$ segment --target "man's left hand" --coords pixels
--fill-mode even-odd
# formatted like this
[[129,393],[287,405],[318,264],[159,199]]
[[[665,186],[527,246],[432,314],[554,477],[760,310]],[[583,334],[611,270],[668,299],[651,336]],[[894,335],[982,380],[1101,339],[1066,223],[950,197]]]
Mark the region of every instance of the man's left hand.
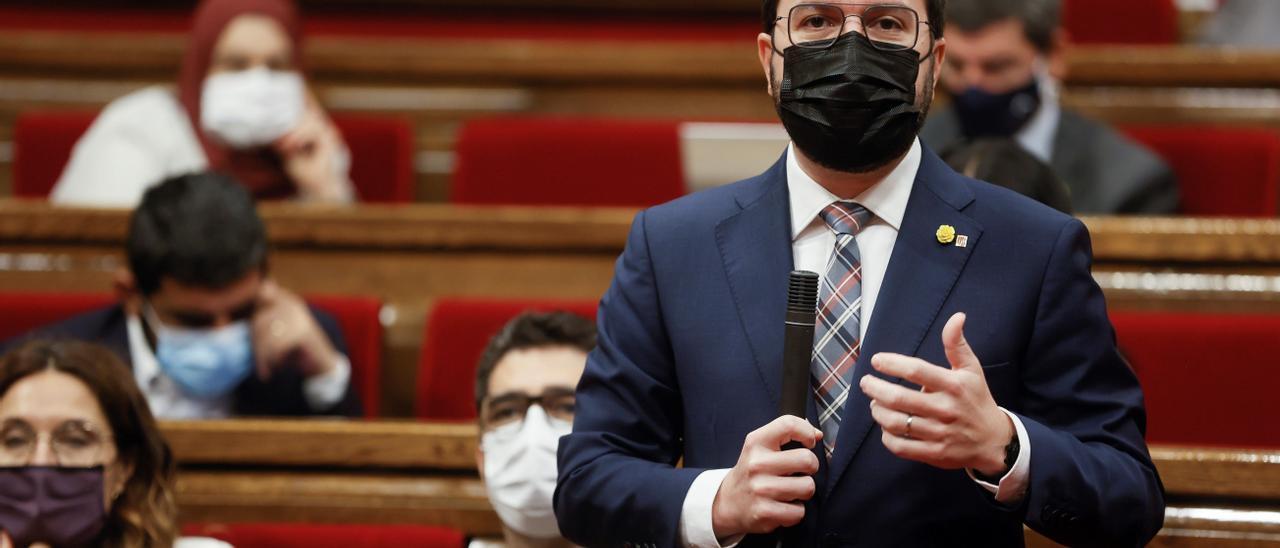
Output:
[[886,352],[872,357],[872,367],[885,375],[904,379],[923,388],[919,392],[868,374],[861,379],[860,387],[871,399],[872,417],[882,427],[882,444],[897,456],[944,469],[970,469],[987,476],[1002,476],[1006,471],[1005,448],[1014,434],[1013,422],[997,405],[988,388],[981,363],[963,336],[965,314],[953,315],[943,329],[942,339],[950,370],[916,358]]
[[295,294],[277,285],[274,281],[268,280],[264,285],[259,296],[259,304],[252,321],[254,348],[257,370],[260,379],[267,380],[275,369],[290,363],[296,363],[307,378],[331,372],[338,362],[338,354],[321,327],[317,323],[303,300]]

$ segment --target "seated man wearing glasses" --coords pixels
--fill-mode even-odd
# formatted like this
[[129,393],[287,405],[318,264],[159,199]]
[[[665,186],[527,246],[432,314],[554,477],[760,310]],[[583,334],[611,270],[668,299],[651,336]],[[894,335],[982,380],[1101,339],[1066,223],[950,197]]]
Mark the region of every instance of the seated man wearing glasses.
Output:
[[[552,506],[552,495],[557,479],[556,453],[560,437],[570,432],[575,408],[575,388],[584,368],[587,353],[595,347],[596,329],[591,321],[567,312],[524,313],[512,320],[493,336],[483,353],[477,369],[475,392],[482,438],[477,454],[477,464],[492,503],[502,521],[506,546],[570,546],[569,542],[561,538]],[[472,548],[495,545],[478,539],[472,542]]]
[[351,369],[337,322],[326,314],[309,308],[298,296],[278,285],[268,276],[268,246],[265,227],[247,190],[232,179],[212,172],[175,177],[149,189],[131,219],[125,250],[130,268],[118,271],[114,286],[121,303],[36,331],[40,336],[69,338],[103,344],[128,363],[155,416],[164,419],[209,419],[245,416],[361,415],[361,406],[350,385]]

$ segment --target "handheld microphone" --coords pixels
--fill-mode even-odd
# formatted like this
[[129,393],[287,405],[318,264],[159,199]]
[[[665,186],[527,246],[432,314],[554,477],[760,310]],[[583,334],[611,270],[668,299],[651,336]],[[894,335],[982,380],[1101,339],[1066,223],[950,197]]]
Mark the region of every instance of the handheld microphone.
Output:
[[817,309],[819,275],[809,271],[795,271],[790,274],[788,289],[788,301],[785,324],[780,405],[780,415],[792,415],[802,418],[807,418],[806,400],[811,388],[810,373]]

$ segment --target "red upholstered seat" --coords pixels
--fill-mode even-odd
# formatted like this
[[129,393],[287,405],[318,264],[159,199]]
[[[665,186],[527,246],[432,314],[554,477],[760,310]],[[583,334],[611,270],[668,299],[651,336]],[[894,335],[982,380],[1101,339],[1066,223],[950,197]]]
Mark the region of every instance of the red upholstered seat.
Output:
[[352,382],[359,394],[367,418],[379,417],[383,334],[383,327],[380,317],[382,302],[377,298],[354,296],[311,296],[305,297],[308,303],[334,316],[339,323],[348,349],[348,358],[352,365]]
[[1111,319],[1116,328],[1120,347],[1129,359],[1143,386],[1148,416],[1148,442],[1155,443],[1280,448],[1280,423],[1274,420],[1276,367],[1280,360],[1280,315],[1238,315],[1194,313],[1111,312]]
[[[334,316],[342,330],[352,367],[352,381],[362,400],[366,417],[373,418],[379,415],[380,396],[382,339],[382,325],[380,321],[381,302],[377,299],[365,297],[314,296],[306,298],[310,304]],[[35,293],[7,292],[0,294],[0,342],[23,335],[34,329],[56,323],[82,313],[112,304],[115,300],[112,295],[104,293]]]
[[23,335],[34,329],[59,322],[76,315],[109,305],[115,302],[115,298],[109,293],[38,293],[6,292],[0,294],[0,341],[6,341]]
[[244,524],[191,524],[183,527],[183,533],[188,536],[211,537],[227,542],[236,548],[357,548],[370,547],[460,548],[464,546],[464,535],[459,531],[445,528],[409,525],[308,524],[271,523],[248,523]]
[[1144,45],[1175,44],[1180,41],[1179,12],[1174,0],[1065,0],[1063,7],[1063,22],[1073,42],[1085,44],[1125,44]]
[[525,311],[544,311],[565,310],[594,320],[597,303],[592,301],[518,300],[485,300],[446,298],[436,302],[427,319],[419,368],[415,412],[419,419],[468,421],[475,418],[474,382],[477,363],[490,338],[512,318]]
[[1159,154],[1176,172],[1181,194],[1181,210],[1184,214],[1199,216],[1230,216],[1275,217],[1280,211],[1280,138],[1275,131],[1264,129],[1185,126],[1131,126],[1122,129],[1126,134]]
[[685,190],[678,126],[676,122],[627,120],[550,118],[496,118],[469,121],[461,131],[456,148],[456,163],[452,184],[451,202],[467,204],[488,204],[610,206],[651,206],[682,196]]
[[[399,118],[341,115],[333,118],[342,133],[352,155],[350,176],[361,201],[379,203],[403,203],[413,201],[415,139],[410,124]],[[14,173],[13,188],[15,197],[44,198],[51,192],[71,156],[74,146],[96,118],[97,113],[85,111],[28,111],[18,115],[14,128]]]

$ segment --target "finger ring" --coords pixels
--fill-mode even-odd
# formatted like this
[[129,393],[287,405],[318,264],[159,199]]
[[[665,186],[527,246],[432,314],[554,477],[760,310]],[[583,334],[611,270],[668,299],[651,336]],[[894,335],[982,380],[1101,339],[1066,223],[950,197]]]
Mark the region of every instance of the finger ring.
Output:
[[914,419],[914,415],[909,414],[906,419],[905,424],[905,432],[903,437],[907,439],[912,439],[911,433],[911,429],[912,423]]

